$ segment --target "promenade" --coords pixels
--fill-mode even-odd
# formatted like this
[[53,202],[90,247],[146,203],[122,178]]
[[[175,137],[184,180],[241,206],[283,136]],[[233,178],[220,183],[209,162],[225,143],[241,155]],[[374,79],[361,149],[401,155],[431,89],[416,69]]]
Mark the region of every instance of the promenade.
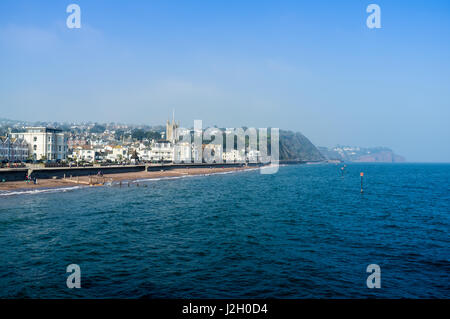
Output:
[[[175,165],[151,166],[152,170],[147,170],[145,164],[142,170],[136,171],[111,172],[107,175],[99,168],[96,169],[103,172],[103,177],[96,174],[88,175],[66,175],[61,178],[54,177],[38,179],[35,185],[33,181],[27,182],[25,179],[12,181],[0,182],[0,190],[5,191],[21,189],[33,189],[44,188],[63,187],[76,185],[97,186],[106,184],[111,185],[118,182],[123,182],[123,186],[136,185],[136,181],[142,180],[153,179],[168,177],[177,177],[191,175],[199,175],[221,173],[240,171],[257,167],[256,165],[245,166],[241,165],[222,165],[217,164],[213,165],[203,165],[200,167],[193,165]],[[161,168],[157,170],[152,169],[156,167]],[[64,168],[57,168],[62,171]],[[0,170],[0,177],[2,172]]]

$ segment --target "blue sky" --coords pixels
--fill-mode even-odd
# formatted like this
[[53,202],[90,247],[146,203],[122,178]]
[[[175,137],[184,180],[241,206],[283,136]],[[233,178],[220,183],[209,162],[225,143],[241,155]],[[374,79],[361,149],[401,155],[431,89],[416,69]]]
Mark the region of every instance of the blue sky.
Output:
[[[366,146],[388,146],[411,161],[450,161],[449,137],[450,131],[450,1],[114,1],[0,1],[0,7],[0,117],[27,120],[86,121],[162,124],[174,109],[183,126],[190,127],[195,119],[203,119],[204,125],[277,127],[303,132],[316,145],[332,146],[338,144]],[[67,29],[66,24],[66,6],[76,2],[81,8],[82,29]],[[381,29],[368,29],[366,25],[366,8],[372,2],[381,7]]]

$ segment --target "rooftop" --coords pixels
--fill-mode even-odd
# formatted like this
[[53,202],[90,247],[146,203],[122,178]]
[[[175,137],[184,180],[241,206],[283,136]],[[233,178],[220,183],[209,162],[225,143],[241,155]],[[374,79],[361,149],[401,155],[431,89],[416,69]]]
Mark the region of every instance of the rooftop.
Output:
[[26,131],[32,133],[60,133],[63,131],[60,129],[47,127],[43,127],[43,126],[41,127],[26,127]]

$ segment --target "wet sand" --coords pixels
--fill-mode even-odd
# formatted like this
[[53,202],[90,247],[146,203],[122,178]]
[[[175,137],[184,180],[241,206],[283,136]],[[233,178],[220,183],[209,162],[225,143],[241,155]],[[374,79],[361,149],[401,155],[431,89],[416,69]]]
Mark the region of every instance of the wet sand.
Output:
[[215,167],[213,168],[192,168],[174,169],[165,171],[145,172],[147,171],[126,173],[106,174],[102,177],[92,176],[84,176],[74,177],[71,179],[38,179],[37,184],[33,184],[33,182],[28,183],[25,181],[15,181],[0,183],[0,190],[7,191],[22,189],[56,188],[73,186],[78,184],[83,185],[107,183],[111,182],[128,181],[166,177],[174,177],[188,175],[196,175],[220,173],[247,170],[255,167]]

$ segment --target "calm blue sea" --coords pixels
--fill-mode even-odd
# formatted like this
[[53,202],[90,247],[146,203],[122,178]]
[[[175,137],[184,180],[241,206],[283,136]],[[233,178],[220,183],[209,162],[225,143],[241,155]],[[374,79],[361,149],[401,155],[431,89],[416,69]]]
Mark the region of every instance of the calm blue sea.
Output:
[[[107,298],[111,297],[186,298],[324,298],[355,298],[378,297],[401,298],[450,298],[450,164],[349,164],[342,178],[339,165],[284,165],[275,175],[262,175],[257,171],[141,182],[139,187],[92,187],[33,194],[11,195],[0,194],[0,298]],[[66,266],[77,263],[81,268],[81,289],[67,289],[66,284]],[[369,289],[366,285],[366,266],[377,263],[381,268],[381,289]],[[360,194],[360,171],[364,172],[364,193]]]

